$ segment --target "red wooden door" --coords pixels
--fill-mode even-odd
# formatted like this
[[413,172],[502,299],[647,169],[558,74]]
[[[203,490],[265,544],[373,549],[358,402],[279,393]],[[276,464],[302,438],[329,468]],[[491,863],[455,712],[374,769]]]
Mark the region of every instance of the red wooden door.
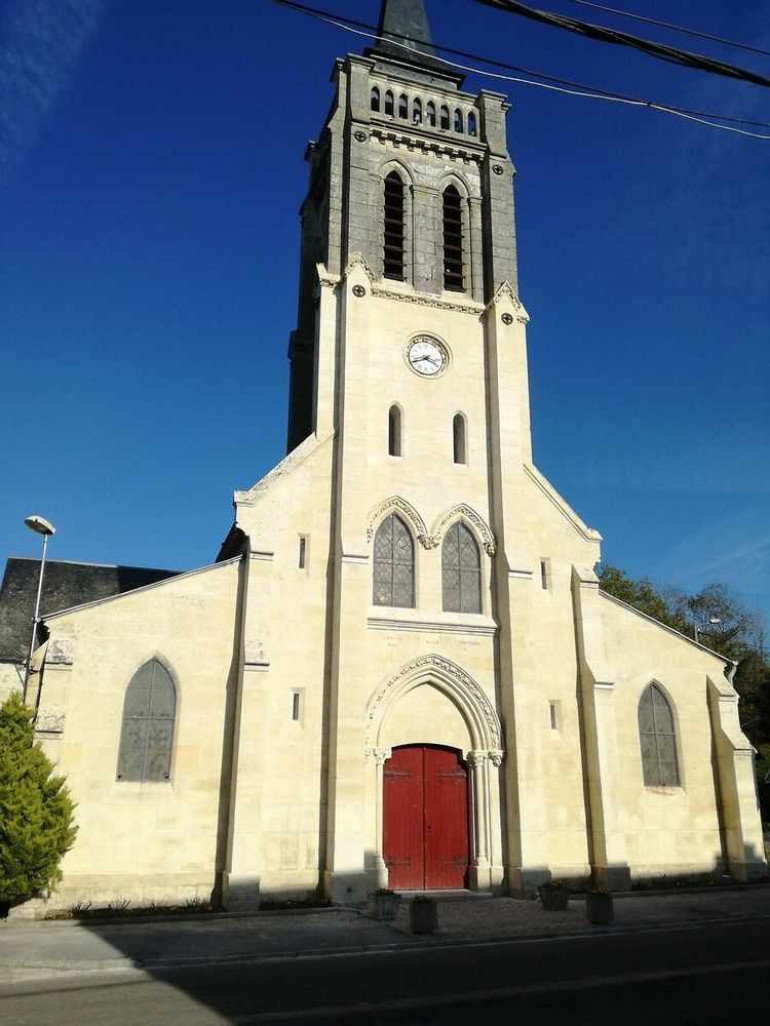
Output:
[[468,831],[467,774],[456,750],[427,746],[405,746],[395,749],[384,767],[383,818],[383,855],[389,870],[389,886],[398,889],[451,889],[464,887],[468,865]]

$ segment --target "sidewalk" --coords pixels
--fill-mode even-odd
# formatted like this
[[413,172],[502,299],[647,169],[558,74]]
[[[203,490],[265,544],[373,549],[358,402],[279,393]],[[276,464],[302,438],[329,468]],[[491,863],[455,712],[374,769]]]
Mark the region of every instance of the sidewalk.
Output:
[[219,962],[281,958],[512,939],[553,938],[600,932],[619,933],[668,927],[693,927],[708,922],[770,917],[770,886],[757,886],[712,892],[623,895],[615,898],[615,923],[609,927],[593,927],[585,919],[585,899],[573,898],[565,912],[544,912],[539,902],[505,898],[440,898],[438,933],[429,938],[409,935],[406,902],[393,923],[378,922],[354,910],[337,908],[298,912],[264,912],[249,916],[216,916],[160,920],[126,920],[107,923],[7,921],[0,925],[0,984],[84,972],[204,965]]

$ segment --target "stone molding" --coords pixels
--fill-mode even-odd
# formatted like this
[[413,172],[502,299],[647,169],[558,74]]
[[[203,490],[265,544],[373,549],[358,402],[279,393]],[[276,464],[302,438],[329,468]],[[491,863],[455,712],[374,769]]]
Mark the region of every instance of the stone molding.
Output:
[[501,301],[506,299],[513,305],[516,312],[515,319],[520,323],[525,324],[529,323],[530,318],[523,304],[508,281],[503,281],[498,287],[492,298],[485,307],[485,312],[490,311],[492,307],[496,305]]
[[484,155],[483,143],[479,145],[478,149],[471,149],[464,146],[455,146],[440,142],[433,138],[422,138],[396,130],[396,126],[385,128],[373,124],[370,129],[371,138],[386,147],[390,145],[393,149],[405,148],[408,152],[421,151],[440,157],[445,157],[452,161],[461,161],[466,164],[474,163],[479,166],[483,163]]
[[35,723],[35,734],[62,734],[64,730],[66,715],[64,710],[56,706],[52,706],[41,710],[38,714]]
[[430,539],[424,521],[413,505],[401,496],[396,495],[387,499],[372,510],[369,515],[366,531],[367,542],[371,542],[377,527],[390,514],[397,513],[404,517],[411,527],[415,536],[422,546],[427,549],[431,547],[429,543]]
[[371,630],[438,633],[479,636],[493,636],[497,634],[498,628],[496,624],[476,624],[457,621],[452,622],[419,620],[400,617],[382,617],[374,615],[367,618],[367,627]]
[[387,679],[374,693],[367,707],[365,730],[367,748],[376,748],[376,737],[383,722],[388,708],[397,698],[423,683],[429,682],[446,693],[454,701],[466,721],[475,749],[502,751],[502,733],[499,718],[487,695],[471,675],[451,660],[443,656],[433,653],[420,656],[408,662],[395,674]]
[[532,464],[524,463],[523,468],[525,474],[541,491],[551,502],[554,506],[571,524],[580,535],[587,541],[602,542],[602,535],[595,529],[588,527],[551,484]]
[[440,546],[444,534],[448,528],[458,521],[467,521],[473,528],[487,554],[491,557],[495,555],[496,549],[496,544],[494,536],[489,526],[481,515],[467,503],[458,503],[440,515],[434,525],[429,540],[430,544],[425,548],[432,548]]

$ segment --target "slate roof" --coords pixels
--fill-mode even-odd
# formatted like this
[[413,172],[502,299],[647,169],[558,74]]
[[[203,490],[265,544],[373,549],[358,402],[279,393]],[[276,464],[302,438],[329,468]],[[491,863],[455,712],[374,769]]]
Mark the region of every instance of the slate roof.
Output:
[[[46,565],[41,602],[41,616],[129,591],[178,575],[178,571],[110,565],[89,564],[48,559]],[[0,661],[19,663],[27,659],[40,564],[39,559],[11,557],[7,561],[0,592]]]
[[[365,51],[372,56],[381,56],[447,73],[447,66],[434,59],[434,52],[428,18],[423,0],[383,0],[381,7],[377,33],[382,39],[377,41],[374,47]],[[405,45],[411,49],[412,53],[405,49]]]

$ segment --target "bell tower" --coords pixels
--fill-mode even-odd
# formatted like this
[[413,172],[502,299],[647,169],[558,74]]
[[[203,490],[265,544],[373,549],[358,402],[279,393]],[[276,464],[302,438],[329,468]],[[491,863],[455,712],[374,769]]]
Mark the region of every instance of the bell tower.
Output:
[[510,107],[503,95],[483,90],[476,94],[463,91],[464,76],[435,57],[424,0],[383,0],[376,46],[334,62],[334,100],[318,140],[308,144],[309,188],[301,209],[301,248],[298,317],[289,348],[291,371],[288,436],[289,452],[317,427],[318,351],[318,268],[339,276],[353,255],[361,256],[376,280],[399,283],[416,295],[466,297],[478,303],[488,302],[503,281],[517,290],[512,184],[514,169],[507,151],[505,115]]

